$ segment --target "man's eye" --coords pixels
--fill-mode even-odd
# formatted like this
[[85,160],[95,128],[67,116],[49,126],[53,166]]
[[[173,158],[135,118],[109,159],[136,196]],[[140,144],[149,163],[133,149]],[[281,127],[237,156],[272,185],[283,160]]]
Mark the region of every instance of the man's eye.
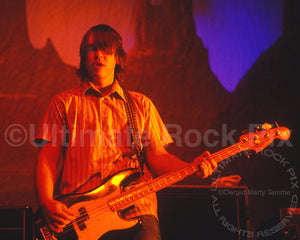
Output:
[[93,46],[88,46],[86,50],[88,52],[92,52],[96,51],[96,48]]

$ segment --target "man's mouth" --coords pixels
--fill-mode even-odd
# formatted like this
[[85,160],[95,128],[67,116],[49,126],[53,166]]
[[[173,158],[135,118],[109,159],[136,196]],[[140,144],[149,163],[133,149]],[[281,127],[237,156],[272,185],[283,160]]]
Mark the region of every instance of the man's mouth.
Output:
[[106,66],[104,64],[100,62],[96,62],[94,65],[99,67],[102,66]]

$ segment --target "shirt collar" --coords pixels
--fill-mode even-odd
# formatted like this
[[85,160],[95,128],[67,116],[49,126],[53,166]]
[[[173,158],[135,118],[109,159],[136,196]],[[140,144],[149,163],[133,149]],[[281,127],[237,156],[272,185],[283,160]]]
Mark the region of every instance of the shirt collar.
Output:
[[[96,96],[97,97],[104,97],[102,92],[90,81],[87,79],[85,79],[82,84],[81,89],[82,87],[82,95],[87,95],[91,94]],[[113,96],[121,98],[124,101],[126,101],[123,89],[122,88],[119,84],[117,80],[115,80],[111,89],[108,93],[105,93],[105,96]]]

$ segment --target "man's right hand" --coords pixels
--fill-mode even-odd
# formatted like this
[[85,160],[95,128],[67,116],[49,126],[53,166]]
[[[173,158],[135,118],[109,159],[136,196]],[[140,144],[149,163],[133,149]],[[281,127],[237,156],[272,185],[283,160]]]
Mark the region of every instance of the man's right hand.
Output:
[[38,157],[35,171],[36,175],[36,181],[35,179],[38,201],[43,212],[45,219],[49,226],[50,230],[56,233],[62,231],[64,226],[66,226],[70,221],[75,220],[75,217],[65,204],[62,203],[53,199],[53,191],[56,180],[56,175],[58,160],[60,159],[61,151],[61,146],[50,142],[43,146],[40,150]]
[[45,218],[51,231],[55,232],[56,233],[63,231],[63,228],[69,223],[74,220],[75,220],[75,217],[69,208],[64,204],[58,201],[54,200],[50,200],[46,202],[48,203],[43,204],[42,208],[44,215]]

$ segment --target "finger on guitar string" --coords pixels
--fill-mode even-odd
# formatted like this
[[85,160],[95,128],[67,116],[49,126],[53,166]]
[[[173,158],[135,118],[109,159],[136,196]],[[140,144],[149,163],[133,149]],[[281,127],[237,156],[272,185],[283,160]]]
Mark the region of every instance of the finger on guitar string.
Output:
[[202,171],[196,174],[199,176],[203,178],[207,178],[208,176],[212,175],[212,174],[217,167],[217,162],[210,158],[210,153],[207,151],[205,151],[205,152],[194,160],[199,162],[199,165]]
[[202,155],[201,153],[201,157],[205,158],[203,159],[209,162],[212,170],[212,172],[216,170],[217,166],[218,166],[216,161],[215,161],[211,158],[210,157],[211,155],[209,151],[205,151]]
[[218,166],[217,162],[210,158],[206,159],[208,160],[211,166],[211,167],[213,173],[217,168]]
[[206,178],[210,175],[211,175],[212,170],[211,169],[210,164],[203,160],[200,164],[200,167],[202,171],[202,178]]
[[205,158],[209,158],[211,154],[210,153],[209,151],[205,151],[205,152],[201,154],[201,157]]

